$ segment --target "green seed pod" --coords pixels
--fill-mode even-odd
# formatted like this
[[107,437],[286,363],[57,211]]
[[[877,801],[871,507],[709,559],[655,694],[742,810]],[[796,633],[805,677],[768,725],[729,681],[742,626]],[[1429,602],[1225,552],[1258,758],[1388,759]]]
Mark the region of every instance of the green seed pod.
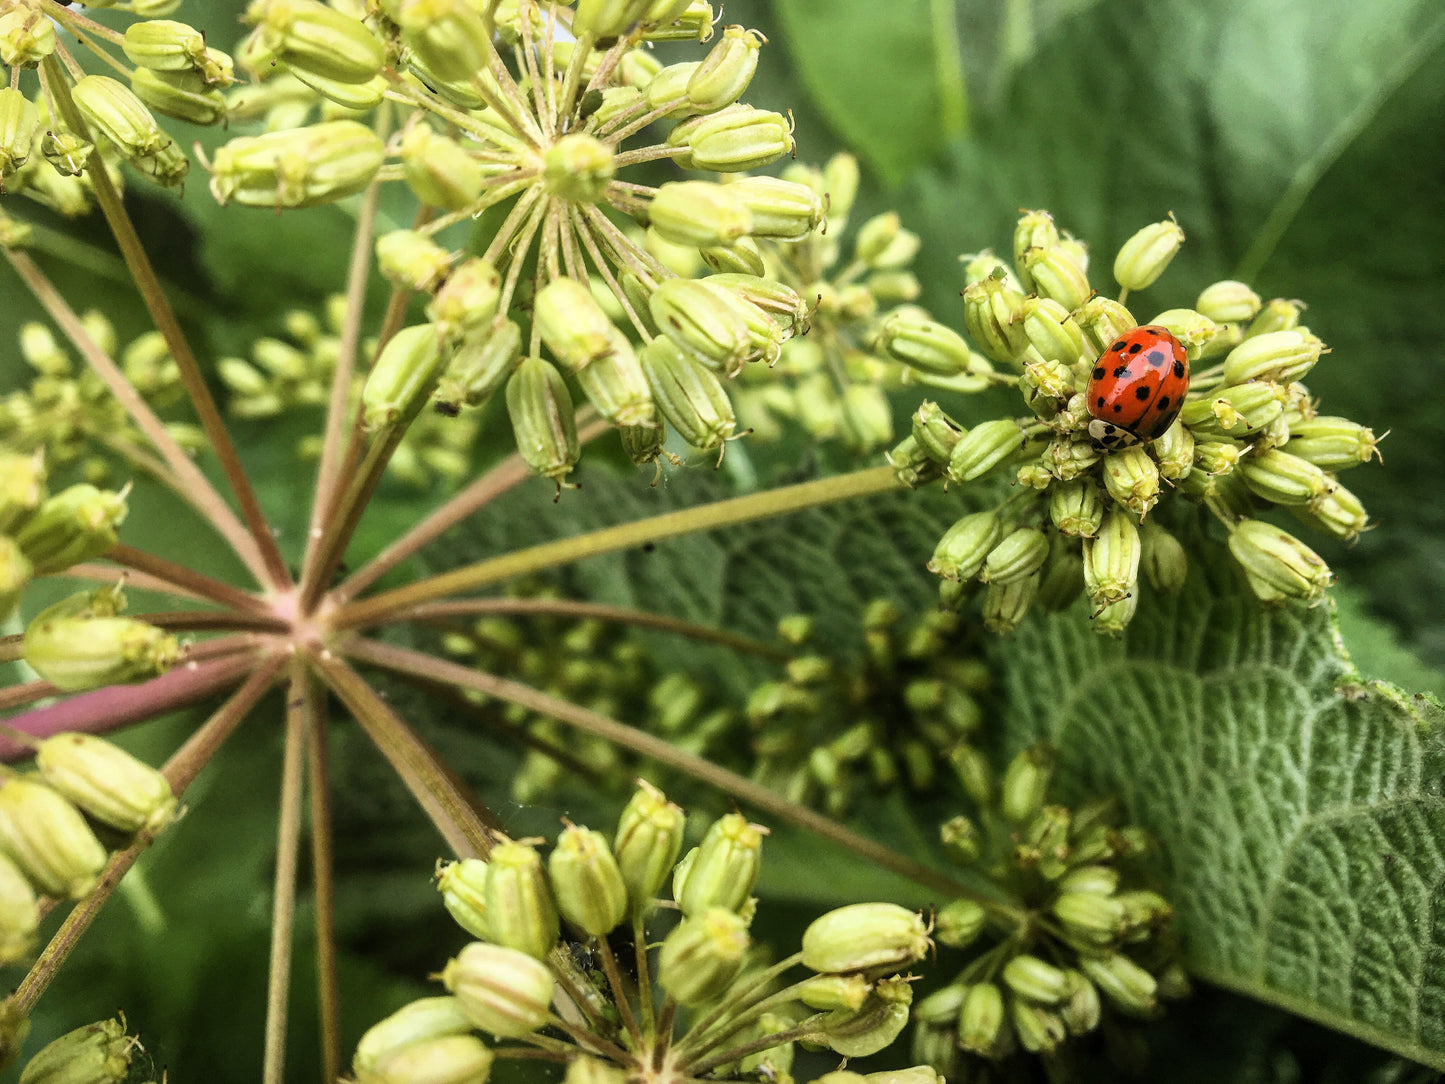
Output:
[[1040,529],[1029,527],[1019,527],[1003,538],[989,551],[979,575],[981,582],[1003,585],[1030,576],[1043,566],[1049,551],[1048,537]]
[[126,516],[127,508],[124,493],[100,490],[90,484],[80,483],[69,487],[45,500],[14,534],[14,539],[38,576],[61,571],[77,563],[103,555],[117,543],[116,529]]
[[638,780],[638,788],[623,811],[613,846],[623,880],[627,887],[629,903],[633,914],[640,914],[649,906],[671,871],[681,846],[684,821],[682,809],[667,800],[663,793],[644,780]]
[[1149,972],[1126,956],[1116,953],[1100,958],[1083,956],[1079,957],[1079,968],[1115,1006],[1128,1015],[1144,1017],[1152,1014],[1157,1006],[1157,982]]
[[1019,267],[1020,276],[1032,280],[1035,293],[1042,297],[1052,299],[1071,311],[1080,307],[1088,300],[1092,292],[1083,266],[1071,251],[1059,246],[1030,248]]
[[127,86],[107,76],[90,75],[79,79],[71,90],[77,108],[92,127],[111,142],[126,158],[136,158],[157,153],[169,139],[162,133],[149,109]]
[[746,921],[732,910],[720,907],[708,907],[687,917],[667,935],[663,942],[658,962],[658,981],[672,998],[683,1005],[696,1005],[719,996],[733,981],[740,971],[751,943]]
[[1167,594],[1176,594],[1182,589],[1188,570],[1187,556],[1183,546],[1175,536],[1157,524],[1151,523],[1143,526],[1140,531],[1141,553],[1141,569],[1145,577],[1155,589]]
[[734,186],[702,181],[680,181],[661,184],[648,209],[649,225],[666,239],[676,244],[701,248],[730,245],[753,231],[753,218],[741,194],[733,191]]
[[155,71],[145,68],[137,68],[131,75],[130,88],[140,101],[152,110],[177,119],[200,125],[211,125],[221,122],[227,116],[227,104],[224,95],[217,89],[208,86],[199,73],[188,71],[181,72]]
[[1369,526],[1367,511],[1357,496],[1337,482],[1330,492],[1302,506],[1290,506],[1289,511],[1302,522],[1314,528],[1348,541],[1355,538]]
[[1212,284],[1201,292],[1196,302],[1195,309],[1217,323],[1241,323],[1251,321],[1260,312],[1261,298],[1244,283],[1232,280],[1224,280]]
[[381,71],[385,61],[385,50],[382,41],[360,20],[316,0],[267,0],[261,8],[261,35],[266,47],[295,72],[347,84],[366,84]]
[[1033,249],[1053,247],[1059,245],[1060,235],[1052,216],[1048,211],[1023,211],[1013,236],[1013,251],[1014,265],[1018,270],[1020,285],[1028,292],[1037,292],[1033,281],[1024,265],[1027,254]]
[[1283,448],[1284,451],[1305,460],[1326,471],[1332,472],[1346,469],[1379,457],[1378,440],[1370,429],[1343,417],[1318,416],[1290,422],[1290,438]]
[[1225,383],[1235,385],[1260,380],[1287,383],[1301,378],[1314,366],[1325,349],[1321,340],[1303,328],[1294,328],[1249,337],[1229,352],[1223,364]]
[[1050,491],[1049,511],[1051,522],[1064,535],[1080,537],[1095,537],[1103,522],[1103,505],[1096,486],[1091,479],[1079,478],[1053,486]]
[[445,364],[437,324],[425,323],[401,329],[389,340],[373,364],[362,389],[363,422],[368,429],[375,430],[409,423],[421,409],[437,385]]
[[[449,274],[427,306],[426,312],[444,341],[452,341],[492,325],[500,299],[501,277],[494,265],[481,257],[468,257],[460,262]],[[498,326],[491,327],[492,334],[498,333]]]
[[0,845],[38,890],[55,898],[82,898],[94,888],[107,860],[107,854],[78,809],[57,791],[31,778],[15,777],[0,785]]
[[766,40],[759,32],[731,25],[725,29],[722,37],[690,77],[686,89],[688,100],[697,111],[707,113],[714,112],[738,100],[746,90],[757,67],[759,50]]
[[1239,473],[1250,490],[1262,499],[1281,505],[1304,505],[1327,494],[1333,485],[1332,479],[1312,463],[1277,448],[1272,448],[1261,452],[1256,451],[1240,459]]
[[995,512],[969,514],[955,522],[942,536],[927,566],[929,571],[948,580],[967,581],[978,575],[989,553],[1002,537],[1003,524]]
[[602,833],[570,824],[560,835],[548,861],[548,869],[560,914],[574,926],[591,936],[603,937],[621,923],[628,913],[628,892],[617,863]]
[[734,813],[725,815],[714,822],[707,831],[676,898],[684,914],[695,915],[709,908],[719,907],[731,911],[738,911],[747,903],[760,871],[762,841],[768,830],[750,822],[740,815]]
[[887,1047],[899,1036],[907,1022],[912,998],[911,984],[905,979],[889,979],[877,983],[864,1005],[855,1011],[837,1010],[825,1017],[820,1025],[818,1039],[831,1050],[845,1057],[866,1057]]
[[1029,342],[1044,359],[1058,361],[1072,366],[1085,358],[1089,351],[1081,328],[1068,309],[1051,298],[1033,296],[1025,299],[1021,307],[1024,330]]
[[28,161],[39,122],[38,110],[19,90],[12,87],[0,88],[0,178],[11,177]]
[[1195,441],[1192,431],[1186,427],[1180,419],[1176,419],[1165,432],[1151,444],[1161,478],[1172,481],[1179,481],[1188,475],[1193,468]]
[[437,889],[442,893],[443,902],[448,912],[463,929],[482,940],[489,940],[491,936],[486,914],[485,886],[488,863],[480,859],[467,858],[459,861],[439,863],[436,874]]
[[544,959],[560,935],[559,916],[540,857],[530,845],[508,841],[495,846],[488,866],[485,890],[487,924],[497,944],[526,954],[538,960]]
[[955,446],[963,433],[962,427],[945,413],[937,404],[925,399],[912,417],[912,435],[918,446],[929,458],[940,465],[947,463]]
[[956,482],[972,481],[988,473],[1023,447],[1027,436],[1017,423],[1008,419],[994,419],[982,423],[963,435],[954,448],[947,470],[949,477]]
[[519,452],[533,473],[557,482],[560,491],[562,481],[574,468],[580,456],[573,404],[563,378],[555,367],[539,357],[528,357],[521,361],[507,382],[506,394],[507,406]]
[[1061,1016],[1019,997],[1009,997],[1008,1002],[1008,1013],[1020,1046],[1029,1053],[1052,1055],[1067,1037],[1067,1029]]
[[897,972],[922,959],[931,947],[927,926],[919,914],[894,904],[884,903],[860,903],[837,908],[814,920],[805,930],[802,940],[803,965],[814,971],[824,973],[872,972],[887,973]]
[[736,429],[736,419],[726,391],[716,376],[700,362],[685,354],[671,338],[659,336],[646,346],[640,356],[658,411],[686,442],[701,449],[721,447]]
[[1289,598],[1311,600],[1322,596],[1332,579],[1328,565],[1321,557],[1287,532],[1259,520],[1243,519],[1232,526],[1229,538],[1229,550],[1244,569],[1250,586],[1263,601],[1272,602]]
[[1128,309],[1115,300],[1101,296],[1094,296],[1076,310],[1074,316],[1085,336],[1086,341],[1095,356],[1103,352],[1119,337],[1137,327],[1138,323]]
[[441,975],[442,984],[456,997],[462,1010],[475,1026],[502,1038],[518,1038],[536,1031],[548,1022],[554,987],[552,975],[541,956],[494,944],[471,942],[447,964]]
[[922,373],[946,377],[979,372],[973,355],[963,337],[947,326],[905,311],[898,311],[886,317],[877,330],[874,346],[886,352],[894,359]]
[[964,996],[958,1016],[958,1042],[965,1050],[986,1057],[996,1057],[1006,1048],[1007,1034],[1003,993],[999,986],[991,982],[969,984]]
[[115,1019],[87,1025],[69,1032],[45,1046],[31,1059],[20,1075],[20,1084],[118,1084],[127,1079],[133,1054],[138,1045],[134,1038],[126,1035],[123,1020]]
[[534,322],[544,342],[560,364],[575,373],[612,351],[615,330],[610,320],[597,302],[588,286],[573,279],[564,277],[551,280],[535,297]]
[[971,284],[963,290],[965,325],[971,338],[991,360],[1001,363],[1013,362],[1029,344],[1022,318],[1023,294],[1000,278],[992,276]]
[[943,907],[936,918],[935,935],[938,942],[952,948],[963,949],[973,943],[982,931],[987,917],[984,908],[973,900],[958,898]]
[[1001,810],[1008,823],[1019,826],[1030,823],[1041,812],[1052,776],[1056,754],[1052,747],[1043,743],[1038,743],[1021,751],[1010,762],[1001,786]]
[[449,83],[471,84],[478,73],[488,70],[488,57],[492,52],[491,29],[480,8],[466,0],[398,0],[393,18],[400,28],[402,42],[430,73]]
[[474,1026],[456,997],[438,996],[419,999],[404,1006],[366,1031],[357,1045],[352,1064],[355,1072],[365,1080],[391,1052],[416,1044],[439,1038],[467,1034]]
[[415,230],[401,229],[386,232],[377,238],[375,245],[378,268],[383,276],[397,288],[431,293],[445,279],[451,267],[451,254],[427,236]]
[[1135,445],[1114,452],[1104,457],[1104,480],[1106,490],[1113,500],[1124,507],[1141,522],[1158,501],[1160,489],[1160,479],[1158,467],[1153,459],[1142,445]]
[[874,986],[862,974],[823,974],[815,975],[798,983],[793,990],[793,996],[803,1004],[817,1011],[855,1011],[863,1005]]
[[786,240],[801,240],[811,234],[824,219],[824,206],[820,197],[806,185],[766,176],[747,176],[739,178],[728,186],[753,216],[750,236]]
[[450,211],[456,211],[473,205],[479,198],[485,177],[484,166],[469,154],[458,141],[437,132],[426,123],[418,123],[406,130],[402,138],[400,151],[404,180],[422,202]]
[[176,803],[170,784],[160,772],[99,736],[81,733],[58,733],[41,742],[36,751],[36,765],[43,780],[96,820],[126,832],[159,831],[174,819]]
[[1098,538],[1084,540],[1084,553],[1086,589],[1096,605],[1102,606],[1119,601],[1133,594],[1137,589],[1141,547],[1138,529],[1129,513],[1116,509],[1106,513]]
[[1141,229],[1123,244],[1114,262],[1114,276],[1122,289],[1130,291],[1142,290],[1153,284],[1172,261],[1185,239],[1184,231],[1171,217],[1169,220],[1151,224]]
[[362,190],[370,183],[386,157],[382,141],[370,128],[351,120],[336,120],[291,130],[275,131],[258,136],[233,139],[216,150],[211,165],[211,191],[220,204],[233,200],[244,205],[275,209],[308,207],[332,202]]

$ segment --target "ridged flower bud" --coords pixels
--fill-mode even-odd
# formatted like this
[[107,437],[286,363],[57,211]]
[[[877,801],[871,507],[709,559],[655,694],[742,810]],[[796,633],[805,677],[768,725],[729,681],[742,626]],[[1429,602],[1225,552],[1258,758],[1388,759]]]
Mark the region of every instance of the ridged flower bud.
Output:
[[393,18],[400,28],[402,41],[431,73],[445,81],[467,84],[488,68],[488,56],[492,52],[491,29],[480,8],[466,0],[398,0]]
[[718,273],[735,273],[759,276],[766,274],[766,265],[757,243],[748,235],[728,245],[702,247],[699,252],[707,266]]
[[993,419],[984,422],[968,431],[955,446],[948,467],[948,476],[957,482],[967,482],[981,477],[1006,460],[1023,446],[1027,437],[1017,423],[1009,419]]
[[897,972],[922,959],[931,946],[926,924],[918,913],[891,903],[861,903],[840,907],[817,918],[805,930],[802,940],[803,965],[819,973]]
[[912,986],[904,979],[890,979],[878,983],[863,1005],[855,1011],[837,1010],[828,1014],[820,1024],[817,1038],[830,1049],[845,1057],[865,1057],[878,1052],[892,1043],[902,1031],[908,1020],[912,996]]
[[78,80],[72,88],[72,94],[77,108],[94,129],[107,138],[128,159],[157,153],[169,140],[161,131],[149,109],[126,85],[107,76],[89,75]]
[[1319,338],[1299,327],[1249,337],[1231,350],[1222,365],[1226,384],[1244,384],[1250,381],[1264,380],[1286,383],[1302,378],[1315,364],[1324,351],[1324,345]]
[[1273,448],[1261,452],[1257,451],[1241,459],[1238,471],[1251,492],[1268,501],[1282,505],[1303,505],[1328,493],[1335,483],[1319,467],[1286,451]]
[[1181,420],[1194,431],[1196,439],[1221,439],[1228,438],[1248,440],[1253,432],[1266,426],[1282,414],[1284,396],[1277,385],[1259,380],[1239,385],[1227,386],[1217,391],[1212,398],[1187,401],[1181,412]]
[[964,281],[967,286],[991,277],[999,278],[1011,288],[1018,290],[1020,285],[1010,264],[998,256],[990,248],[977,253],[960,255],[958,259],[964,266]]
[[1102,993],[1122,1011],[1131,1016],[1149,1016],[1157,1008],[1157,982],[1150,973],[1127,956],[1116,953],[1100,958],[1083,956],[1079,957],[1079,968],[1097,987]]
[[1024,265],[1024,258],[1032,249],[1054,247],[1060,242],[1060,235],[1052,215],[1046,211],[1023,211],[1013,234],[1013,250],[1014,266],[1018,268],[1020,284],[1026,291],[1035,292],[1034,284]]
[[736,101],[746,90],[757,67],[759,50],[766,40],[759,32],[738,26],[729,26],[724,30],[721,40],[715,45],[689,79],[686,90],[687,96],[692,105],[701,112],[716,111]]
[[133,23],[126,28],[121,45],[126,56],[136,65],[154,71],[181,72],[199,72],[207,58],[205,37],[200,31],[185,23],[161,18]]
[[1118,897],[1089,893],[1065,891],[1056,896],[1051,906],[1054,915],[1070,935],[1089,944],[1103,947],[1115,944],[1125,931],[1125,907]]
[[982,582],[1004,584],[1025,578],[1041,568],[1048,555],[1049,545],[1047,537],[1041,530],[1031,527],[1019,527],[1003,538],[989,551],[978,577]]
[[990,552],[1002,536],[1002,522],[995,512],[984,512],[964,516],[948,528],[940,539],[927,566],[929,571],[948,580],[967,581],[977,576]]
[[47,895],[58,898],[81,898],[94,888],[107,861],[107,853],[77,808],[61,794],[43,783],[27,778],[11,778],[0,786],[0,845],[36,888]]
[[912,436],[926,455],[940,465],[947,463],[955,446],[963,433],[962,427],[945,413],[936,403],[930,400],[924,400],[914,414],[912,420]]
[[519,453],[533,472],[556,482],[560,492],[562,481],[574,468],[580,456],[573,403],[561,373],[549,363],[539,357],[527,357],[519,363],[508,380],[506,388],[507,407]]
[[800,982],[794,987],[793,996],[804,1005],[817,1011],[855,1010],[861,1007],[874,985],[859,973],[845,974],[817,974]]
[[1176,594],[1182,589],[1188,570],[1187,555],[1181,542],[1171,533],[1156,523],[1150,523],[1141,527],[1141,570],[1146,578],[1156,590],[1169,594]]
[[740,971],[751,943],[746,921],[732,910],[721,907],[708,907],[687,917],[664,938],[658,962],[658,980],[669,995],[684,1005],[695,1005],[718,996],[732,983]]
[[363,22],[317,0],[267,0],[260,8],[262,39],[270,50],[295,71],[346,84],[366,84],[380,72],[385,61],[384,44]]
[[1067,1029],[1060,1015],[1023,998],[1014,996],[1007,1001],[1009,1016],[1020,1046],[1029,1053],[1052,1055],[1067,1037]]
[[36,107],[15,87],[0,88],[0,178],[12,176],[29,158],[34,137],[38,128],[39,119]]
[[1291,422],[1289,440],[1282,449],[1326,471],[1334,472],[1358,465],[1378,456],[1378,440],[1370,429],[1343,417],[1318,416]]
[[806,185],[766,176],[748,176],[739,178],[728,186],[741,200],[752,216],[750,236],[771,238],[779,240],[800,240],[811,234],[824,219],[824,205],[818,195]]
[[572,31],[580,38],[585,37],[603,40],[617,38],[629,30],[647,14],[648,5],[646,0],[578,0],[572,23]]
[[56,37],[54,24],[48,15],[28,4],[13,4],[0,12],[0,62],[11,68],[34,68],[56,51]]
[[1330,492],[1304,506],[1291,506],[1289,511],[1307,525],[1341,539],[1352,540],[1369,526],[1368,514],[1358,496],[1337,483]]
[[1058,361],[1068,365],[1075,364],[1089,352],[1082,330],[1067,308],[1052,298],[1030,297],[1023,302],[1021,309],[1025,333],[1029,342],[1044,359]]
[[760,871],[762,842],[767,830],[749,822],[741,814],[731,813],[713,822],[700,845],[677,895],[677,901],[685,915],[696,915],[709,908],[719,907],[731,911],[739,911],[748,901]]
[[7,965],[23,961],[33,950],[35,933],[40,923],[39,903],[34,888],[18,865],[0,850],[0,965]]
[[516,1038],[532,1033],[547,1023],[555,984],[548,966],[534,955],[496,944],[471,942],[447,964],[441,975],[443,984],[459,1003],[462,1010],[475,1026],[502,1038]]
[[465,151],[459,142],[436,131],[427,124],[418,123],[407,129],[402,138],[400,152],[403,175],[407,184],[422,202],[450,211],[460,210],[474,204],[480,195],[485,176],[484,166]]
[[515,842],[502,842],[495,847],[489,861],[485,886],[486,916],[492,938],[498,945],[524,953],[538,960],[543,960],[555,944],[560,934],[559,914],[539,855],[532,846]]
[[1232,280],[1222,280],[1204,288],[1196,302],[1195,309],[1217,323],[1240,323],[1252,320],[1261,309],[1261,298],[1247,284]]
[[576,374],[577,380],[588,400],[603,418],[620,428],[633,428],[655,424],[656,412],[649,383],[640,361],[630,341],[615,328],[610,329],[612,348]]
[[456,997],[438,996],[418,999],[409,1003],[368,1029],[359,1041],[352,1060],[353,1070],[364,1080],[395,1051],[431,1040],[470,1033],[474,1025]]
[[427,292],[433,291],[447,275],[451,267],[451,254],[425,234],[414,230],[402,229],[385,232],[376,239],[375,248],[379,272],[393,285],[403,289]]
[[1058,484],[1050,489],[1049,513],[1052,523],[1064,535],[1084,537],[1092,537],[1098,533],[1103,521],[1103,504],[1099,497],[1098,488],[1091,479],[1082,478]]
[[1052,776],[1056,753],[1050,745],[1036,744],[1021,751],[1010,761],[1001,784],[1001,810],[1006,820],[1012,825],[1021,826],[1029,823],[1036,817],[1042,808]]
[[1004,984],[1021,997],[1042,1005],[1055,1005],[1065,997],[1070,987],[1069,979],[1063,970],[1035,956],[1028,954],[1020,954],[1011,958],[1002,970],[1001,977]]
[[612,148],[596,138],[584,132],[573,132],[562,136],[545,151],[543,157],[543,180],[547,192],[564,199],[592,203],[602,199],[616,169]]
[[965,325],[970,337],[992,361],[1002,363],[1013,362],[1029,344],[1022,317],[1023,294],[1000,277],[990,276],[967,286],[963,292]]
[[660,186],[648,209],[650,227],[675,244],[697,247],[726,246],[751,233],[753,226],[753,218],[741,195],[733,191],[733,186],[704,181],[668,182]]
[[809,309],[796,291],[784,284],[752,274],[734,273],[720,273],[707,276],[703,281],[725,289],[762,310],[784,330],[790,332],[805,324]]
[[795,147],[790,120],[779,113],[747,107],[733,107],[690,122],[686,130],[689,168],[726,173],[744,172],[766,166],[793,152]]
[[1258,520],[1244,519],[1234,524],[1229,535],[1229,550],[1244,569],[1250,586],[1263,601],[1272,602],[1289,598],[1311,600],[1320,597],[1331,582],[1331,574],[1327,564],[1319,555],[1286,531]]
[[36,751],[36,765],[43,780],[96,820],[126,832],[156,831],[168,825],[174,817],[176,802],[171,786],[161,773],[103,738],[86,733],[58,733],[41,742]]
[[574,926],[592,936],[603,937],[621,923],[628,910],[628,893],[619,868],[605,837],[600,832],[570,824],[560,835],[548,861],[548,871],[561,916]]
[[638,780],[638,788],[623,811],[613,846],[619,869],[627,889],[630,908],[634,914],[643,912],[665,882],[675,863],[681,846],[684,821],[682,809],[667,800],[663,793],[644,780]]
[[963,337],[945,325],[906,311],[898,311],[886,317],[878,328],[875,343],[876,348],[886,351],[892,358],[922,373],[947,377],[975,371],[972,353]]
[[1124,243],[1116,257],[1113,270],[1115,279],[1124,290],[1135,291],[1145,289],[1156,281],[1172,261],[1185,239],[1184,231],[1172,218],[1151,224],[1140,229]]
[[1103,471],[1105,488],[1114,501],[1122,505],[1141,522],[1158,501],[1160,490],[1160,476],[1156,463],[1142,445],[1134,445],[1114,452],[1104,458]]
[[589,287],[571,278],[562,277],[551,280],[535,297],[534,322],[545,344],[559,363],[574,373],[611,351],[614,329],[610,320],[594,298]]
[[1074,316],[1085,336],[1087,343],[1096,356],[1104,351],[1121,336],[1138,326],[1138,322],[1127,308],[1111,298],[1096,295],[1076,310]]
[[25,661],[45,680],[65,691],[78,691],[113,684],[141,682],[163,674],[174,664],[180,652],[176,636],[136,619],[113,616],[72,615],[61,610],[63,602],[36,617],[26,629],[23,644]]
[[133,1054],[138,1047],[137,1040],[127,1035],[123,1019],[109,1019],[75,1029],[46,1045],[30,1059],[20,1076],[20,1084],[118,1084],[127,1079]]
[[429,322],[401,329],[386,344],[367,375],[362,392],[363,424],[373,430],[407,423],[419,412],[436,386],[444,367],[445,359],[441,350],[438,326]]
[[717,376],[700,362],[685,354],[671,338],[660,336],[644,347],[640,357],[657,409],[683,440],[697,448],[706,449],[720,447],[733,433],[736,427],[736,419],[730,399]]
[[684,351],[708,367],[728,376],[734,376],[747,361],[768,350],[773,356],[783,337],[781,328],[757,307],[734,292],[705,280],[672,278],[660,283],[649,300],[650,312],[658,327]]
[[211,192],[221,205],[233,200],[247,206],[277,209],[308,207],[328,203],[360,191],[369,184],[384,160],[386,151],[380,138],[368,127],[351,120],[336,120],[295,129],[270,132],[259,136],[234,138],[216,150],[211,165]]
[[218,89],[207,87],[200,75],[193,72],[152,71],[146,68],[137,68],[130,78],[130,88],[140,100],[153,111],[198,125],[211,125],[220,121],[227,116],[227,101]]
[[958,1040],[964,1050],[986,1057],[996,1057],[1004,1050],[1007,1037],[1003,992],[997,984],[990,982],[969,984],[963,999],[958,1018]]
[[101,490],[87,483],[78,483],[46,499],[13,536],[37,576],[58,572],[72,565],[106,554],[117,542],[116,529],[125,518],[127,507],[123,493]]
[[1138,529],[1130,513],[1117,509],[1107,512],[1097,538],[1084,540],[1084,553],[1086,589],[1096,605],[1103,606],[1123,599],[1136,591],[1141,548]]
[[1195,439],[1192,432],[1177,418],[1165,432],[1153,442],[1152,447],[1161,478],[1172,481],[1179,481],[1189,474],[1193,467],[1195,446]]
[[488,863],[482,859],[467,858],[459,861],[438,863],[436,882],[447,911],[462,928],[481,940],[491,940],[490,928],[486,918],[486,903],[485,888]]
[[1299,325],[1305,306],[1301,301],[1276,298],[1264,303],[1247,329],[1247,338],[1295,328]]
[[972,899],[957,898],[940,909],[936,918],[934,935],[938,942],[952,948],[962,949],[973,943],[982,931],[987,917],[984,908]]
[[1033,248],[1024,255],[1020,270],[1033,281],[1034,291],[1040,296],[1054,300],[1070,311],[1079,308],[1088,300],[1092,292],[1085,270],[1075,255],[1068,249],[1058,246]]

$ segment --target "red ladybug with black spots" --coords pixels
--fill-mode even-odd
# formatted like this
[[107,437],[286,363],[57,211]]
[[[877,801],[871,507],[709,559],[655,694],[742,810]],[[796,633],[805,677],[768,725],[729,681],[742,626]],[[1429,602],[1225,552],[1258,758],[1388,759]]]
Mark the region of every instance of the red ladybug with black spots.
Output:
[[1087,430],[1097,448],[1109,451],[1156,439],[1166,431],[1178,415],[1188,390],[1189,379],[1187,355],[1182,345],[1165,327],[1145,324],[1118,337],[1098,358],[1086,391],[1088,413],[1092,416]]

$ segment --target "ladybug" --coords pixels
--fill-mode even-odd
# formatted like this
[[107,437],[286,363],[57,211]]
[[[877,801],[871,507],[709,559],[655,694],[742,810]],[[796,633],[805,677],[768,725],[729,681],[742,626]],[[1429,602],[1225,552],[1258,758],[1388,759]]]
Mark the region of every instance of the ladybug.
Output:
[[1159,438],[1178,416],[1188,390],[1189,372],[1185,349],[1165,327],[1145,324],[1118,337],[1097,359],[1086,390],[1087,409],[1092,418],[1087,429],[1097,449],[1112,450]]

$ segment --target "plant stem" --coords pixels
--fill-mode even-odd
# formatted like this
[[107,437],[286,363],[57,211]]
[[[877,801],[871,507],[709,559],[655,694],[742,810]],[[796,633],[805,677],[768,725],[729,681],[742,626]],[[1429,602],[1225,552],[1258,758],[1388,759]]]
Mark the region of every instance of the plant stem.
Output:
[[310,690],[309,675],[303,661],[293,655],[289,665],[285,736],[278,820],[263,1056],[263,1084],[282,1084],[284,1072],[299,853],[302,816],[305,754],[313,714],[308,709]]
[[[31,1011],[122,878],[153,840],[152,836],[142,835],[128,848],[112,856],[97,888],[74,907],[7,1002],[23,1016]],[[284,663],[275,659],[253,670],[248,680],[192,736],[170,759],[162,769],[176,796],[181,796],[224,741],[229,737],[270,685]]]
[[[487,504],[529,477],[530,473],[519,455],[513,454],[485,473],[389,545],[379,554],[338,586],[334,596],[343,601],[354,597],[403,561]],[[579,444],[584,444],[611,427],[605,420],[596,419],[579,428]]]
[[263,614],[243,614],[206,610],[188,611],[166,611],[139,613],[134,616],[156,627],[176,631],[247,631],[277,634],[283,634],[289,631],[289,625],[283,620]]
[[[95,196],[141,296],[176,365],[192,405],[240,505],[242,515],[264,563],[262,585],[269,587],[290,586],[290,577],[239,456],[207,386],[202,371],[177,320],[141,242],[101,159],[93,157],[87,169]],[[89,129],[75,105],[53,56],[42,61],[63,119],[76,133],[91,139]]]
[[328,1082],[337,1080],[341,1073],[341,1027],[335,920],[334,856],[329,763],[329,731],[325,690],[310,674],[307,706],[313,717],[308,732],[308,774],[310,781],[310,826],[316,938],[316,962],[323,1079]]
[[445,681],[529,708],[683,772],[740,802],[829,840],[897,874],[949,897],[967,897],[994,911],[1014,913],[1011,907],[912,859],[892,851],[826,817],[789,800],[751,780],[720,767],[704,758],[678,749],[662,739],[520,683],[478,671],[407,648],[359,638],[346,644],[345,651],[356,659],[387,669],[436,681]]
[[118,543],[104,557],[126,568],[146,573],[158,580],[182,589],[190,595],[210,600],[220,605],[250,613],[270,613],[269,609],[261,599],[216,578],[127,545]]
[[656,629],[698,641],[719,644],[738,651],[777,661],[785,661],[791,657],[787,651],[768,643],[713,627],[647,611],[570,599],[526,598],[478,598],[425,603],[392,616],[391,621],[431,623],[446,618],[495,614],[510,614],[589,619]]
[[357,672],[328,651],[311,659],[322,680],[336,693],[397,773],[458,858],[489,856],[492,847],[491,834],[502,827],[496,817],[468,792],[463,784]]
[[897,486],[892,467],[883,466],[726,500],[630,522],[512,552],[347,605],[336,615],[336,628],[349,628],[388,617],[402,608],[485,587],[489,585],[594,556],[688,534],[711,530],[893,490]]

